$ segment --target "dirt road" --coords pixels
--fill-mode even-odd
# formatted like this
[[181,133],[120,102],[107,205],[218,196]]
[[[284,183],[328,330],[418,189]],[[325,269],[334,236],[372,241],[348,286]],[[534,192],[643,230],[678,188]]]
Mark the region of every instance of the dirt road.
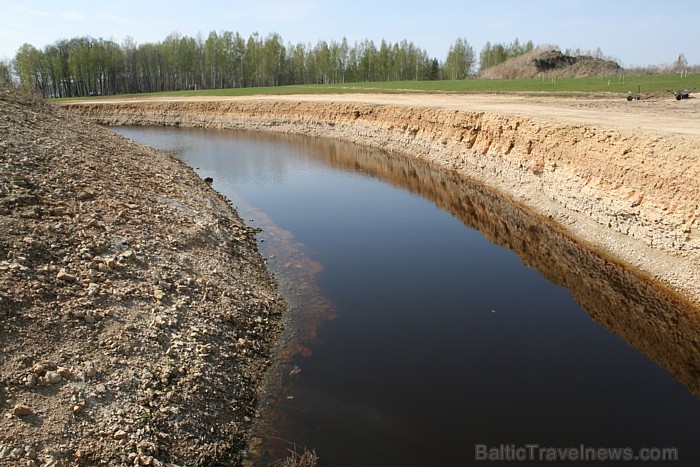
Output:
[[407,106],[411,107],[440,108],[513,115],[519,115],[587,125],[605,126],[621,129],[700,137],[700,99],[692,98],[676,102],[671,94],[654,96],[640,101],[627,101],[621,97],[593,98],[570,98],[533,95],[507,95],[439,94],[412,93],[408,94],[335,94],[234,97],[208,97],[103,99],[85,102],[195,101],[265,101],[302,102],[333,102]]

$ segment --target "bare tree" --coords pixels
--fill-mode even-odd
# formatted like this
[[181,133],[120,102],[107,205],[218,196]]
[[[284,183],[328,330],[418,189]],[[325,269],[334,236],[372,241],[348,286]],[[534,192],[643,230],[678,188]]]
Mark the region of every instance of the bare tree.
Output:
[[12,62],[8,59],[0,60],[0,85],[12,84]]
[[688,63],[684,53],[680,53],[678,58],[674,63],[674,71],[681,74],[681,76],[686,75],[687,75],[688,71]]

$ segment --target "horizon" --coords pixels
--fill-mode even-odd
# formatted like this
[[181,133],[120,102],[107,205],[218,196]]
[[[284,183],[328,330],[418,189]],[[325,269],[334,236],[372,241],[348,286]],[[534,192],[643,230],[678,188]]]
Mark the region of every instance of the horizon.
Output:
[[[681,31],[692,31],[700,21],[700,2],[691,4],[680,0],[669,0],[662,11],[672,11],[667,15],[659,14],[658,2],[641,0],[627,7],[625,2],[609,2],[601,0],[538,0],[527,3],[515,0],[497,0],[490,2],[440,0],[429,7],[414,0],[375,2],[359,0],[352,4],[331,5],[317,0],[266,0],[230,2],[212,1],[193,6],[182,2],[157,0],[144,4],[129,0],[119,0],[108,4],[86,0],[68,0],[59,4],[45,0],[36,0],[26,7],[15,1],[2,0],[0,6],[0,59],[13,59],[22,44],[28,43],[40,50],[61,40],[87,36],[123,44],[128,37],[138,44],[162,42],[173,31],[190,38],[200,35],[205,39],[213,31],[237,32],[246,39],[256,32],[264,37],[277,32],[286,44],[316,44],[321,41],[341,42],[345,37],[350,45],[367,39],[378,45],[384,40],[395,43],[405,40],[426,51],[430,57],[443,61],[452,45],[460,38],[465,38],[477,56],[487,42],[508,44],[517,38],[522,44],[531,41],[536,45],[555,45],[561,50],[602,51],[605,57],[615,60],[624,68],[670,65],[683,53],[690,66],[700,65],[700,51],[695,50]],[[684,16],[673,15],[679,8],[683,8]]]

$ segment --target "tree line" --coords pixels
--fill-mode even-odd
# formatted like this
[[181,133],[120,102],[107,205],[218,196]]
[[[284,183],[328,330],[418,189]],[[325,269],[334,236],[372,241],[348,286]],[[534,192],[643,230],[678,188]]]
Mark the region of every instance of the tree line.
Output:
[[60,40],[40,50],[29,44],[22,44],[11,63],[0,66],[0,78],[15,76],[22,86],[34,89],[47,97],[66,97],[139,93],[196,89],[211,89],[310,84],[332,84],[414,80],[464,79],[473,74],[475,69],[475,53],[465,39],[460,38],[450,48],[444,62],[429,56],[425,50],[406,40],[394,43],[383,40],[377,45],[369,39],[350,45],[345,38],[341,41],[320,41],[316,44],[284,44],[279,34],[272,33],[264,37],[257,33],[245,38],[235,31],[211,32],[205,39],[173,33],[161,42],[137,44],[130,38],[119,44],[111,40],[82,37]]
[[514,58],[534,50],[535,46],[531,40],[522,45],[517,37],[515,40],[507,44],[500,43],[492,44],[488,41],[483,47],[479,57],[480,71],[484,71],[490,68],[505,62],[510,59]]

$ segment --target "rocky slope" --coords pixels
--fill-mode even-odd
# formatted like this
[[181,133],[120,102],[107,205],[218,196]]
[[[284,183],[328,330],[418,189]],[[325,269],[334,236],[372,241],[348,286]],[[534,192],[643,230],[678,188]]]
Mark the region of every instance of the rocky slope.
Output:
[[256,248],[255,232],[244,224],[227,202],[186,166],[169,155],[140,146],[55,107],[11,90],[0,89],[0,465],[162,465],[235,464],[239,462],[247,428],[255,412],[256,392],[278,331],[283,304]]
[[404,105],[382,105],[353,102],[312,102],[303,100],[266,98],[262,99],[197,100],[190,99],[109,103],[67,104],[68,108],[102,124],[119,125],[159,125],[228,128],[295,133],[340,139],[397,152],[428,161],[467,178],[475,179],[525,205],[541,215],[555,219],[570,235],[643,271],[698,304],[700,300],[700,237],[698,222],[700,211],[700,140],[692,134],[678,135],[603,126],[504,113]]

